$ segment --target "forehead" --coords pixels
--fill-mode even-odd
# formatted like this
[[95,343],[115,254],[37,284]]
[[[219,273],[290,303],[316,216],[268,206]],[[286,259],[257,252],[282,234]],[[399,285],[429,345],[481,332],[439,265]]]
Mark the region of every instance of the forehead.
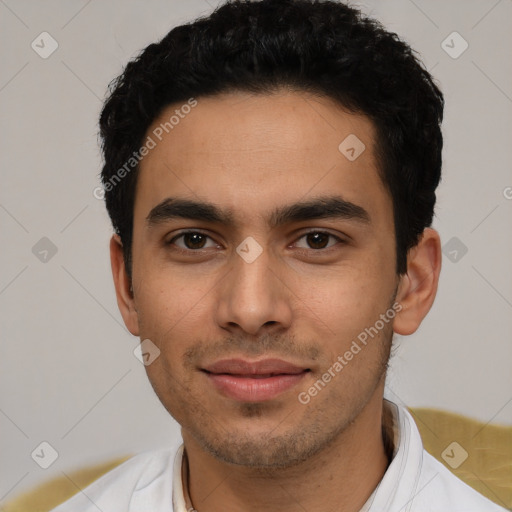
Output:
[[135,216],[141,215],[145,217],[154,206],[171,196],[207,200],[224,206],[235,216],[235,220],[261,218],[262,212],[270,212],[275,206],[313,197],[335,194],[370,211],[392,209],[388,194],[380,179],[374,155],[375,131],[372,122],[364,116],[346,112],[332,100],[297,92],[281,92],[265,95],[257,95],[246,93],[232,93],[198,99],[195,107],[185,108],[190,102],[168,106],[148,130],[146,136],[154,140],[155,146],[141,162],[137,186]]

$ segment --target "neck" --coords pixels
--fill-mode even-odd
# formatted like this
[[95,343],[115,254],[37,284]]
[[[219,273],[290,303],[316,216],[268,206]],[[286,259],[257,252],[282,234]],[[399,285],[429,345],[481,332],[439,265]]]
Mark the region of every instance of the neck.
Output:
[[335,509],[340,512],[358,512],[372,493],[382,478],[390,461],[389,451],[393,441],[389,437],[392,427],[392,417],[386,409],[380,395],[380,400],[368,403],[352,424],[336,438],[332,444],[306,461],[293,467],[264,470],[226,464],[203,451],[193,440],[184,435],[185,444],[184,491],[190,505],[199,512],[218,512],[276,510],[283,512],[306,510],[311,512]]

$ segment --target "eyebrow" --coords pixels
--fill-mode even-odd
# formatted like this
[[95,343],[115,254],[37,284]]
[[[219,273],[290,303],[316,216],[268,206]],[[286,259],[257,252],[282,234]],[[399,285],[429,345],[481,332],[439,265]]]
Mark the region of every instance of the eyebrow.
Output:
[[[268,219],[269,226],[273,228],[290,223],[314,219],[339,219],[355,221],[370,224],[370,217],[367,211],[363,208],[338,196],[324,196],[275,208],[271,213]],[[196,201],[188,199],[168,197],[153,208],[146,218],[146,223],[150,227],[178,218],[209,222],[231,226],[235,226],[235,216],[232,210],[224,210],[212,203]]]

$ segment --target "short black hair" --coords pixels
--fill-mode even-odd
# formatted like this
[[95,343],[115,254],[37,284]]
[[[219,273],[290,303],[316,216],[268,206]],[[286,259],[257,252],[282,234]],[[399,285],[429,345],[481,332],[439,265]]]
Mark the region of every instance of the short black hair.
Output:
[[150,126],[166,106],[191,99],[238,91],[269,95],[284,88],[330,98],[349,111],[367,116],[376,128],[376,153],[380,175],[392,198],[397,252],[396,270],[399,275],[406,272],[408,250],[416,245],[424,229],[432,224],[436,198],[435,191],[441,176],[443,96],[433,79],[411,48],[394,33],[385,30],[380,23],[363,15],[359,10],[336,1],[300,0],[228,0],[207,16],[174,28],[160,42],[147,46],[137,58],[128,63],[122,74],[110,84],[110,93],[101,112],[100,129],[104,159],[102,174],[106,205],[115,231],[121,238],[127,270],[130,276],[134,204],[140,148]]

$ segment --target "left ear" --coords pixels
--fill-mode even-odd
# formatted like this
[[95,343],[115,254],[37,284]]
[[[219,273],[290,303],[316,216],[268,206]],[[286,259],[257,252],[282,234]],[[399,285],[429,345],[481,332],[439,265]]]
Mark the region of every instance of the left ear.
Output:
[[401,276],[396,300],[403,307],[397,314],[394,321],[394,332],[401,335],[410,335],[416,331],[427,314],[433,304],[437,291],[442,259],[440,235],[432,228],[426,228],[416,246],[410,249],[407,258],[407,273]]

